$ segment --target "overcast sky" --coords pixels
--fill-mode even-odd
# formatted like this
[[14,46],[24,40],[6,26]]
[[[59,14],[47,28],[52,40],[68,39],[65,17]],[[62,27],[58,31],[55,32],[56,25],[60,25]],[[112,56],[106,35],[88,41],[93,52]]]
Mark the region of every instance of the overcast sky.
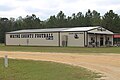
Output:
[[10,18],[11,17],[18,18],[19,16],[26,17],[24,16],[34,14],[42,20],[44,20],[48,18],[52,15],[56,15],[59,11],[62,11],[66,14],[64,15],[71,16],[73,12],[74,13],[82,12],[83,14],[89,10],[87,9],[94,10],[95,10],[101,13],[101,15],[102,15],[107,12],[107,11],[112,10],[116,13],[120,15],[120,0],[0,0],[0,17],[6,17]]

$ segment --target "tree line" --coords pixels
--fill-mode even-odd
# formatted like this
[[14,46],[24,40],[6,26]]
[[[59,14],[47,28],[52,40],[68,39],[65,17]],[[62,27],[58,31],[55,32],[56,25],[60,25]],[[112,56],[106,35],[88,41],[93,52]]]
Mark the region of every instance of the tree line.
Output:
[[67,27],[65,28],[70,27],[80,27],[97,26],[101,26],[109,30],[114,32],[115,33],[120,33],[120,15],[116,14],[113,10],[108,10],[110,11],[106,12],[102,17],[100,13],[95,10],[91,11],[89,8],[88,10],[84,15],[82,12],[74,13],[70,16],[66,16],[63,11],[60,11],[57,15],[53,15],[48,18],[48,19],[43,21],[38,17],[34,14],[30,15],[28,15],[25,17],[24,18],[22,17],[21,16],[16,19],[15,18],[11,18],[9,19],[5,17],[3,19],[1,16],[0,21],[0,43],[4,43],[5,39],[5,33],[11,31],[19,30],[24,29],[35,29],[52,28],[60,28]]

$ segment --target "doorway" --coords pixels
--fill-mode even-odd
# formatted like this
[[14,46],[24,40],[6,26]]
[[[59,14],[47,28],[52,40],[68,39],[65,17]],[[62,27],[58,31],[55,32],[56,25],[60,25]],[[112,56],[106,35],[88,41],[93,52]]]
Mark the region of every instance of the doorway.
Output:
[[104,38],[102,37],[100,37],[100,46],[103,46],[104,44]]
[[26,40],[27,45],[29,45],[29,39]]
[[62,38],[62,45],[63,47],[67,47],[68,41],[68,36],[67,35],[63,35]]

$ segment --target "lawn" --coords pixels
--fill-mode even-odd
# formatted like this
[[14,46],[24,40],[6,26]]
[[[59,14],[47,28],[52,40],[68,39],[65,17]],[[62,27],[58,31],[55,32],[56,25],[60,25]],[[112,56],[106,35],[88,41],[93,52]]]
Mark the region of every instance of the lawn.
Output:
[[9,59],[9,67],[5,68],[3,65],[3,58],[0,58],[0,80],[94,80],[96,78],[100,78],[101,76],[96,73],[89,71],[87,69],[79,67],[69,65],[65,64],[58,63],[45,61],[39,61],[25,60],[21,60]]
[[37,47],[33,46],[8,46],[0,45],[0,51],[18,51],[33,52],[54,52],[61,53],[59,52],[68,53],[120,53],[120,47],[108,47],[94,48],[87,48],[73,47],[41,47],[35,46]]

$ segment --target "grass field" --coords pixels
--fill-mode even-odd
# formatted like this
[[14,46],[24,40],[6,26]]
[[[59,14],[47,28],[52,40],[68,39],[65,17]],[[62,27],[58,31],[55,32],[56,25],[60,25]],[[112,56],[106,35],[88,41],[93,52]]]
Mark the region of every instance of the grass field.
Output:
[[[100,76],[96,73],[94,73],[90,71],[89,71],[84,68],[77,67],[64,64],[57,63],[53,62],[39,61],[25,60],[21,60],[9,59],[9,67],[5,68],[2,63],[1,65],[0,63],[0,80],[95,80],[93,79],[98,78],[102,77]],[[3,59],[1,57],[0,62],[3,63]]]
[[38,47],[28,46],[30,47],[26,46],[8,46],[0,45],[0,51],[18,51],[33,52],[56,52],[71,53],[120,53],[120,47],[108,47],[94,48],[87,48],[73,47]]

